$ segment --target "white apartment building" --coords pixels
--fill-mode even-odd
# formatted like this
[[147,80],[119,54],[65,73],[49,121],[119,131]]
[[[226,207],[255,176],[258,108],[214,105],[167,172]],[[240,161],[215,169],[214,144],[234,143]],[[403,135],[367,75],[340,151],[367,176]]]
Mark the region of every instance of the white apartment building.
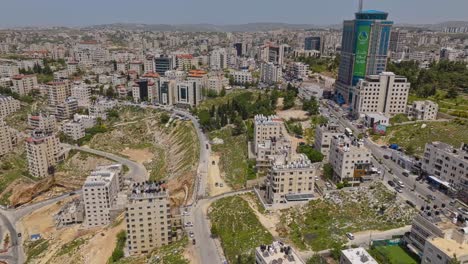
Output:
[[414,101],[411,105],[407,105],[406,112],[409,118],[417,120],[436,120],[438,112],[438,104],[432,101],[428,100],[423,100],[425,101]]
[[11,77],[19,74],[19,68],[17,64],[16,63],[8,62],[1,62],[0,65],[0,77]]
[[331,145],[331,141],[334,136],[337,136],[342,134],[339,130],[339,125],[334,123],[329,123],[325,125],[320,125],[316,127],[315,134],[314,148],[319,151],[324,155],[324,159],[326,162],[329,158],[330,149]]
[[263,63],[262,62],[260,71],[261,79],[262,82],[268,84],[274,84],[278,83],[282,81],[282,67],[279,65],[270,62],[268,63]]
[[83,85],[78,83],[78,84],[73,85],[71,89],[71,97],[75,98],[77,101],[79,107],[88,107],[91,103],[91,91],[90,87]]
[[117,194],[120,191],[119,174],[113,171],[103,170],[97,170],[92,172],[87,178],[82,188],[83,192],[83,198],[85,209],[85,225],[88,227],[105,226],[111,223],[110,209],[115,205]]
[[378,75],[370,75],[365,78],[360,80],[356,87],[352,87],[353,100],[351,108],[354,114],[357,115],[368,113],[382,113],[388,116],[393,116],[401,113],[405,113],[410,85],[406,77],[398,76],[391,72],[383,72]]
[[93,116],[87,115],[74,114],[73,118],[73,122],[74,121],[82,124],[85,130],[86,129],[91,128],[95,126],[97,122],[97,118]]
[[155,63],[154,56],[152,55],[147,55],[143,63],[144,63],[144,72],[146,73],[155,72]]
[[258,146],[268,140],[274,139],[278,139],[285,136],[287,132],[286,131],[284,125],[283,120],[277,116],[273,115],[272,116],[256,115],[254,118],[254,154],[257,155],[258,153]]
[[125,213],[125,218],[127,226],[127,247],[128,251],[131,255],[144,254],[151,252],[153,249],[170,243],[172,235],[171,224],[171,217],[169,199],[169,195],[164,184],[160,184],[155,182],[147,182],[143,183],[134,183],[131,189],[131,193],[128,198],[128,202]]
[[129,63],[129,72],[133,71],[134,72],[138,75],[142,75],[143,73],[143,63],[140,61],[133,61]]
[[66,69],[68,76],[70,76],[78,72],[79,67],[79,63],[76,61],[71,61],[67,62],[67,69]]
[[55,107],[55,115],[58,120],[72,119],[74,114],[78,111],[78,101],[72,97],[68,97],[64,102],[60,104]]
[[17,142],[17,138],[16,133],[13,129],[7,126],[5,122],[3,122],[0,118],[0,157],[5,155],[12,151]]
[[187,75],[185,71],[177,70],[169,70],[165,72],[164,76],[170,80],[181,81],[185,80]]
[[12,113],[16,112],[20,108],[20,104],[19,101],[10,96],[5,96],[0,94],[0,119],[2,119]]
[[33,130],[37,130],[47,132],[45,133],[50,133],[55,131],[56,127],[56,119],[54,115],[50,115],[43,113],[39,113],[35,114],[28,114],[28,127]]
[[272,165],[265,181],[266,186],[265,201],[269,204],[276,204],[303,201],[307,201],[313,198],[315,178],[317,174],[319,163],[312,163],[305,155],[301,154],[299,158],[291,162],[275,162],[274,160]]
[[365,175],[371,163],[371,153],[364,145],[361,141],[355,138],[350,138],[345,135],[334,135],[331,141],[329,156],[329,161],[333,168],[334,173],[333,177],[335,181],[340,182],[346,181],[351,184],[359,184],[361,177]]
[[296,62],[292,64],[292,72],[295,78],[299,79],[303,79],[308,77],[309,65],[306,64],[301,62]]
[[116,101],[110,100],[99,100],[94,103],[94,104],[89,106],[88,111],[89,109],[89,115],[97,118],[101,118],[102,120],[106,120],[107,118],[107,112],[115,107],[116,107],[117,103]]
[[38,88],[38,84],[36,75],[26,75],[20,74],[22,75],[16,75],[12,77],[12,82],[13,86],[11,88],[12,91],[20,95],[28,95],[33,89],[37,89]]
[[268,44],[261,47],[260,48],[260,59],[264,62],[268,63],[272,63],[282,65],[284,62],[284,58],[285,52],[286,50],[289,46],[285,44],[282,44],[278,46],[270,45],[272,44]]
[[426,143],[421,169],[433,177],[432,180],[438,181],[443,185],[450,185],[447,186],[455,189],[458,197],[466,202],[468,201],[468,144],[464,144],[458,149],[448,144],[441,142]]
[[378,113],[366,113],[364,117],[364,122],[365,126],[369,128],[373,128],[375,124],[383,125],[385,126],[389,126],[390,124],[390,118],[382,114]]
[[220,48],[220,49],[213,50],[210,56],[210,69],[213,70],[222,70],[227,68],[228,59],[226,50],[224,48]]
[[271,245],[261,245],[255,249],[255,264],[270,264],[275,263],[280,264],[278,263],[285,264],[306,264],[306,263],[292,247],[278,241],[274,241]]
[[28,165],[29,173],[33,176],[39,178],[43,178],[49,176],[49,168],[56,165],[56,164],[64,159],[65,155],[59,140],[54,134],[42,132],[43,131],[33,131],[30,137],[26,141],[26,145]]
[[236,84],[241,84],[252,83],[252,76],[251,72],[247,71],[234,71],[229,74],[233,77],[235,85]]
[[215,75],[210,77],[209,77],[207,82],[208,88],[208,89],[213,90],[219,93],[222,89],[228,86],[229,86],[229,79],[225,77],[222,75]]
[[82,138],[85,137],[85,129],[83,125],[83,124],[74,121],[70,121],[63,124],[63,128],[62,129],[65,135],[69,136],[71,138],[76,141],[77,140]]
[[378,262],[363,248],[359,247],[360,248],[355,248],[345,249],[341,251],[341,255],[339,264],[378,264]]

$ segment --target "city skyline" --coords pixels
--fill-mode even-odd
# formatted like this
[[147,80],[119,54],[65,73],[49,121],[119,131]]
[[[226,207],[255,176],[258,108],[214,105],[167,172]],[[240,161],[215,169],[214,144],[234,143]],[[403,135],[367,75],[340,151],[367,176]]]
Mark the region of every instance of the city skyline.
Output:
[[[292,5],[286,5],[278,0],[249,2],[245,0],[241,0],[230,2],[219,2],[212,0],[201,0],[196,3],[186,0],[180,0],[159,3],[140,0],[130,2],[119,0],[110,2],[106,0],[97,3],[86,0],[72,3],[64,1],[52,0],[37,1],[23,0],[2,3],[3,7],[0,11],[0,28],[32,26],[44,27],[49,26],[83,26],[118,23],[169,24],[209,24],[222,25],[267,22],[279,22],[293,24],[311,24],[320,25],[341,24],[342,20],[351,19],[358,8],[358,1],[329,0],[325,2],[297,0]],[[468,14],[464,11],[468,9],[468,2],[463,0],[454,0],[444,3],[444,8],[440,9],[440,0],[416,0],[410,1],[396,0],[394,1],[364,1],[364,9],[375,9],[388,12],[392,20],[403,24],[434,24],[447,21],[468,21]],[[163,9],[169,12],[158,12]],[[29,6],[26,11],[24,6]],[[17,16],[20,12],[23,16]]]

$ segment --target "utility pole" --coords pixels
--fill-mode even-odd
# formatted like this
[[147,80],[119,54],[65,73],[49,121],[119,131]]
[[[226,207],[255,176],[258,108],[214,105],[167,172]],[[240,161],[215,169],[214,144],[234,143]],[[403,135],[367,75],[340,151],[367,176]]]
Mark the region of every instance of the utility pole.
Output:
[[359,10],[357,11],[362,12],[363,8],[363,0],[359,0]]

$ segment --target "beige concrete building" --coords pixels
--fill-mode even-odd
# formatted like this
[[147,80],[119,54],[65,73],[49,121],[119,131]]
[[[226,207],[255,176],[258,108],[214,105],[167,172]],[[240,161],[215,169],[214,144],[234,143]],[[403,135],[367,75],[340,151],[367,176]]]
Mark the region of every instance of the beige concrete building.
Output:
[[75,98],[77,100],[79,108],[80,107],[89,107],[91,103],[91,91],[90,87],[80,84],[76,84],[72,86],[71,91],[71,97]]
[[11,128],[7,126],[5,122],[4,123],[2,119],[0,119],[0,157],[5,155],[12,151],[14,146],[17,144],[17,136],[15,131]]
[[429,100],[424,100],[426,101],[414,101],[411,105],[407,105],[406,112],[409,118],[416,120],[436,120],[438,112],[438,104],[434,102]]
[[388,116],[393,116],[401,113],[405,113],[410,85],[406,77],[398,76],[391,72],[383,72],[378,75],[370,75],[360,80],[356,86],[351,89],[354,96],[351,107],[354,115],[361,115],[367,113],[382,113]]
[[120,190],[119,173],[109,170],[103,169],[99,169],[92,172],[87,178],[82,188],[83,192],[83,198],[85,210],[85,226],[90,227],[110,225],[111,219],[110,209],[115,205],[117,196]]
[[2,119],[12,113],[16,112],[20,108],[20,104],[19,101],[10,96],[5,96],[0,94],[0,119]]
[[339,130],[339,125],[338,125],[334,123],[329,123],[324,125],[320,125],[316,127],[315,135],[314,148],[319,151],[324,155],[324,159],[326,162],[329,158],[329,154],[331,145],[331,139],[335,136],[342,134]]
[[58,120],[72,119],[74,114],[78,111],[78,101],[74,98],[71,97],[66,99],[63,103],[61,103],[55,107],[55,115]]
[[465,202],[468,202],[468,144],[465,143],[457,149],[452,146],[442,142],[426,143],[421,169],[430,175],[431,180],[435,181],[454,191],[457,197]]
[[264,141],[269,140],[276,138],[284,137],[286,134],[285,128],[282,119],[274,115],[270,116],[256,115],[254,118],[254,152],[256,156],[258,149],[258,144],[262,144]]
[[306,201],[312,199],[313,197],[315,178],[319,169],[320,163],[313,163],[304,155],[300,155],[299,158],[291,162],[286,161],[283,159],[275,160],[272,165],[265,181],[266,189],[264,200],[269,204],[276,204],[301,201]]
[[33,89],[37,89],[38,88],[38,84],[36,75],[26,75],[20,74],[22,75],[16,75],[12,77],[12,82],[13,86],[12,87],[12,91],[20,95],[28,95]]
[[55,225],[58,227],[68,226],[74,224],[82,223],[84,221],[85,217],[84,206],[83,201],[79,198],[77,198],[68,203],[60,209],[60,210],[54,217]]
[[290,141],[283,137],[277,139],[276,138],[264,140],[262,143],[257,144],[256,167],[261,169],[263,168],[267,168],[271,166],[273,160],[277,159],[279,157],[284,157],[284,159],[289,161],[292,156],[291,154],[292,150]]
[[50,115],[40,112],[41,113],[29,114],[28,115],[28,127],[33,130],[37,130],[47,132],[53,132],[55,131],[57,126],[56,121],[56,119],[54,115]]
[[278,241],[274,241],[271,245],[261,245],[255,249],[255,264],[268,264],[275,263],[280,264],[278,263],[285,264],[304,264],[306,263],[292,247]]
[[70,121],[63,124],[63,133],[75,141],[84,137],[85,137],[85,129],[82,123],[73,121]]
[[363,142],[355,138],[351,138],[344,135],[336,135],[332,137],[329,156],[329,161],[333,168],[334,173],[333,177],[335,181],[340,182],[346,181],[351,184],[356,184],[360,183],[361,177],[366,175],[371,163],[371,152],[364,146]]
[[47,91],[48,95],[48,105],[51,107],[55,107],[65,102],[67,98],[71,96],[71,89],[70,84],[69,82],[65,80],[66,81],[59,81],[49,82],[46,86]]
[[448,239],[437,237],[431,238],[426,241],[424,251],[422,258],[421,264],[446,264],[456,257],[459,263],[468,263],[468,245],[466,242],[468,229],[464,228],[454,232],[454,237],[458,238],[460,239]]
[[55,166],[59,162],[64,160],[65,154],[58,138],[53,134],[40,131],[33,131],[31,136],[26,140],[26,145],[28,165],[29,172],[32,176],[36,177],[41,178],[48,176],[50,171],[49,168]]
[[161,185],[154,182],[147,182],[145,183],[135,183],[131,188],[131,193],[128,198],[128,202],[125,214],[127,229],[127,246],[128,252],[132,255],[150,253],[154,248],[169,244],[172,238],[170,204],[168,198],[169,196],[164,184]]

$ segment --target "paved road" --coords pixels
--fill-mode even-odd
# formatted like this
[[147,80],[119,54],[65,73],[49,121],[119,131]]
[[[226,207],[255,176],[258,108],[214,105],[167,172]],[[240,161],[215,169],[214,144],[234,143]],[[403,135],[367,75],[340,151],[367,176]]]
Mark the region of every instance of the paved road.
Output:
[[140,182],[148,180],[149,176],[148,172],[144,166],[136,162],[130,160],[111,153],[106,152],[85,147],[74,146],[63,144],[73,149],[94,154],[100,156],[110,159],[127,166],[129,170],[125,177],[130,179],[136,182]]

